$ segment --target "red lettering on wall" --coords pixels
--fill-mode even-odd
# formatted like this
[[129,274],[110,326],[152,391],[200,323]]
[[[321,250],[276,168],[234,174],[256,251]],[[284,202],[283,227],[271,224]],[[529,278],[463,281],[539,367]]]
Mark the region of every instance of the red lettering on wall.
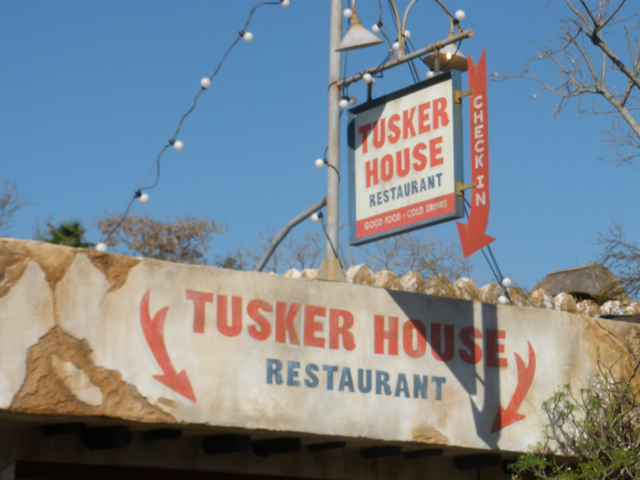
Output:
[[276,326],[275,339],[276,343],[287,343],[287,334],[289,339],[289,344],[294,345],[300,345],[299,339],[293,324],[295,318],[299,311],[301,305],[299,304],[292,303],[288,311],[287,310],[287,304],[284,302],[276,302]]
[[213,302],[213,293],[188,290],[186,290],[185,295],[186,300],[194,301],[194,311],[193,332],[203,334],[205,330],[205,304]]
[[[350,351],[354,350],[356,345],[355,344],[353,335],[350,331],[354,323],[354,318],[352,313],[346,310],[330,309],[329,320],[329,348],[334,349],[340,349],[340,337],[342,337],[342,344],[345,350]],[[340,319],[342,319],[342,324],[340,324]]]
[[326,316],[326,308],[317,306],[305,305],[304,312],[304,345],[312,346],[321,348],[325,347],[325,338],[315,336],[316,332],[322,332],[324,328],[324,322],[314,320],[317,317],[322,317]]
[[[410,319],[403,324],[403,348],[405,353],[409,356],[415,358],[422,357],[426,351],[426,327],[420,320],[412,320]],[[415,341],[416,346],[414,348],[414,337]]]
[[226,336],[232,337],[240,334],[242,330],[242,298],[235,296],[231,298],[232,320],[231,325],[228,324],[227,305],[227,296],[223,295],[218,295],[217,300],[217,326],[220,333]]
[[507,367],[507,359],[505,358],[498,357],[498,353],[504,353],[504,345],[498,342],[499,339],[505,339],[506,335],[505,331],[492,329],[486,329],[486,364],[489,366],[503,368]]
[[441,332],[442,324],[433,322],[430,326],[432,354],[435,359],[439,361],[446,362],[452,360],[455,352],[454,339],[454,325],[446,324],[444,326],[444,350],[442,344]]
[[462,343],[467,349],[467,350],[460,349],[458,353],[460,357],[465,363],[472,364],[476,364],[480,362],[482,358],[482,349],[473,340],[482,338],[482,333],[477,329],[470,326],[462,328],[459,333],[459,338]]
[[249,302],[247,306],[247,311],[248,315],[257,325],[249,325],[247,328],[249,335],[256,340],[265,340],[270,336],[271,330],[271,323],[262,315],[261,311],[272,313],[273,310],[271,305],[266,301],[258,299],[254,299]]
[[385,317],[381,315],[374,315],[374,353],[379,354],[384,354],[385,352],[384,344],[385,340],[388,342],[388,355],[398,355],[398,317],[388,317],[388,329],[385,331]]

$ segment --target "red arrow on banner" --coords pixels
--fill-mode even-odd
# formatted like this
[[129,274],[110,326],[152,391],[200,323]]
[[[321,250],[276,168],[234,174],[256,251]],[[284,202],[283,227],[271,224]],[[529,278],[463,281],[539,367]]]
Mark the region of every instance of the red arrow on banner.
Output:
[[498,431],[516,422],[525,418],[525,416],[517,413],[518,409],[522,403],[531,386],[534,376],[536,368],[536,360],[534,350],[528,341],[529,355],[529,365],[525,367],[523,360],[517,353],[514,354],[516,360],[518,379],[516,390],[506,410],[501,407],[497,415],[492,428],[491,433]]
[[496,239],[485,234],[488,223],[490,203],[489,188],[489,159],[486,72],[486,63],[484,50],[476,67],[470,56],[468,58],[469,75],[469,88],[473,92],[470,98],[471,142],[471,176],[475,186],[472,191],[470,212],[468,224],[457,223],[459,235],[464,257],[467,257],[491,243]]
[[153,378],[191,401],[197,402],[191,385],[185,370],[177,373],[170,360],[164,341],[163,333],[165,318],[169,307],[164,307],[156,313],[153,319],[150,318],[149,309],[149,305],[150,289],[148,289],[142,299],[140,306],[140,321],[145,338],[157,362],[164,374],[162,375],[154,375]]

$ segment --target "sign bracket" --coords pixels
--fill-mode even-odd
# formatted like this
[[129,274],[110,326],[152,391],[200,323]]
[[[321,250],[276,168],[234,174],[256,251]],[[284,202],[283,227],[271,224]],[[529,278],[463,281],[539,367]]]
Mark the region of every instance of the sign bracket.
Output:
[[460,104],[463,97],[469,96],[473,95],[473,89],[469,89],[468,91],[462,92],[458,90],[454,90],[454,102]]
[[475,182],[472,182],[468,184],[462,184],[462,182],[457,181],[456,184],[456,195],[460,197],[464,197],[464,192],[465,190],[475,188],[476,186]]

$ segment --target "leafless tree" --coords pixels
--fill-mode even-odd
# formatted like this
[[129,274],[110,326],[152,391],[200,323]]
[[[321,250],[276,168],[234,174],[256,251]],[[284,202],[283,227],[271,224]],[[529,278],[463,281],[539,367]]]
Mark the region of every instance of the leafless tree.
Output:
[[[218,226],[215,222],[204,217],[198,219],[191,216],[177,217],[172,221],[169,217],[164,221],[155,220],[146,215],[142,216],[131,213],[122,223],[110,240],[110,246],[124,245],[128,253],[136,253],[144,257],[165,260],[182,263],[206,265],[208,261],[205,255],[212,240],[214,234],[226,233],[226,225]],[[111,231],[120,221],[120,216],[116,214],[109,214],[104,218],[98,219],[96,223],[99,230],[104,235]]]
[[16,183],[5,178],[1,181],[2,187],[2,191],[0,191],[0,235],[5,235],[10,232],[14,225],[13,223],[14,217],[19,210],[29,205],[30,204],[25,194],[19,194]]
[[599,256],[599,261],[611,269],[616,275],[622,286],[630,297],[638,298],[640,295],[640,249],[636,243],[628,241],[620,223],[613,221],[613,225],[609,229],[607,233],[596,232],[598,236],[597,243],[603,248]]
[[[553,37],[541,43],[538,53],[526,62],[521,72],[514,74],[508,73],[503,75],[493,72],[492,81],[500,81],[511,78],[523,78],[535,82],[539,88],[530,96],[535,97],[543,91],[550,92],[559,99],[558,105],[551,110],[555,116],[566,107],[573,104],[579,113],[601,114],[611,119],[610,127],[604,130],[604,143],[612,149],[613,157],[605,157],[605,160],[632,164],[640,154],[640,126],[634,116],[639,107],[640,71],[640,25],[637,20],[639,7],[636,2],[605,0],[594,1],[584,0],[563,0],[565,5],[556,9],[548,1],[547,8],[554,12],[558,30]],[[544,69],[545,65],[552,67],[553,74]]]
[[428,236],[423,233],[414,232],[384,239],[365,246],[360,252],[365,262],[373,271],[385,269],[392,271],[397,274],[401,275],[411,270],[417,271],[422,277],[426,279],[434,275],[445,275],[452,282],[461,277],[469,277],[473,268],[471,261],[464,258],[460,248],[457,244]]
[[[459,247],[455,243],[432,238],[422,233],[415,232],[389,238],[360,247],[348,247],[343,240],[338,247],[338,255],[345,271],[351,265],[364,263],[374,271],[386,269],[392,271],[398,275],[402,275],[410,270],[417,270],[425,279],[437,274],[446,275],[452,282],[463,276],[470,276],[473,266],[471,262],[463,257]],[[326,236],[321,228],[314,231],[290,234],[276,250],[264,270],[282,273],[293,268],[300,270],[307,268],[318,268],[324,257]],[[247,268],[254,268],[277,233],[270,229],[266,235],[259,234],[259,242],[250,249],[241,247],[220,261],[221,266],[226,262],[232,265],[240,264]],[[340,231],[346,227],[342,223]]]

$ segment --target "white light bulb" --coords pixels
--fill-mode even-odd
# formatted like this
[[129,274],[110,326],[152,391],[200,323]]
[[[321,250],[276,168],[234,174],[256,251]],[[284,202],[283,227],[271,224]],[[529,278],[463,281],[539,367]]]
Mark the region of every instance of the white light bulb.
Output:
[[100,242],[99,242],[95,245],[95,249],[98,251],[102,252],[106,252],[107,251],[107,247],[106,243]]
[[397,41],[392,44],[392,49],[397,52],[399,50],[400,46],[399,42]]
[[411,36],[411,32],[409,30],[405,30],[404,35],[405,38],[409,39]]
[[511,279],[507,277],[504,277],[501,282],[501,285],[506,288],[510,287],[512,283]]
[[320,220],[320,218],[317,213],[313,213],[310,217],[311,221],[315,223],[319,222]]
[[351,106],[352,104],[352,106],[357,104],[357,97],[353,96],[351,96],[348,101]]
[[282,8],[288,8],[290,5],[290,0],[280,0],[280,1]]
[[343,10],[343,16],[347,19],[351,19],[353,14],[352,10],[349,8]]
[[149,195],[146,193],[142,193],[139,197],[139,199],[140,203],[145,204],[149,201]]
[[376,34],[377,34],[381,33],[381,29],[379,24],[377,23],[371,27],[372,32]]
[[325,163],[324,159],[319,158],[317,159],[316,159],[314,163],[315,165],[318,169],[322,169],[324,167]]
[[452,58],[452,54],[451,52],[447,52],[446,55],[446,59],[449,60]]
[[363,80],[366,84],[370,84],[372,82],[373,78],[371,74],[369,73],[365,73],[362,78],[363,78]]
[[349,107],[349,100],[346,98],[342,98],[339,102],[339,106],[341,109],[345,109]]
[[242,34],[244,40],[246,43],[250,43],[253,39],[253,34],[250,32],[244,32],[243,36]]
[[207,89],[211,84],[211,80],[209,78],[205,77],[201,79],[200,84],[203,89]]
[[506,305],[508,302],[508,300],[506,296],[504,295],[500,295],[498,298],[498,303],[502,305]]
[[459,21],[460,22],[464,20],[466,16],[465,12],[462,10],[457,10],[455,13],[455,19]]
[[173,143],[173,147],[176,151],[180,151],[183,149],[184,145],[182,141],[178,140],[177,140]]
[[431,70],[429,70],[426,74],[426,78],[429,79],[433,78],[435,76],[435,72]]

